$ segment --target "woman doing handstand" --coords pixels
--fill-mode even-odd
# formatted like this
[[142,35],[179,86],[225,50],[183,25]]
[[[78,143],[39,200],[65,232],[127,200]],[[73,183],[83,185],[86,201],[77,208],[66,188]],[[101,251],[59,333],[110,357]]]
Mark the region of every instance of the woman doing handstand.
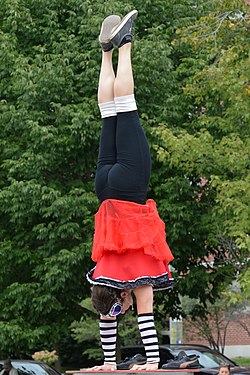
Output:
[[[93,371],[108,371],[116,369],[116,354],[117,314],[124,314],[133,303],[132,291],[136,299],[139,329],[145,349],[147,360],[146,364],[133,366],[133,370],[153,370],[158,368],[159,360],[159,351],[157,335],[154,323],[153,308],[153,290],[161,290],[171,288],[173,283],[167,264],[174,258],[166,242],[165,226],[158,214],[155,203],[152,199],[146,200],[151,169],[151,163],[149,147],[147,140],[139,120],[134,94],[134,84],[131,61],[131,48],[133,23],[138,11],[133,10],[121,20],[119,16],[113,15],[106,18],[103,22],[99,40],[103,51],[98,92],[98,99],[102,120],[102,127],[98,160],[95,183],[95,190],[101,204],[95,218],[95,229],[92,258],[96,264],[95,268],[88,272],[87,279],[93,284],[92,293],[92,301],[94,306],[100,314],[100,333],[105,360],[103,365],[92,367]],[[115,77],[112,61],[112,53],[114,45],[119,49],[117,73]]]

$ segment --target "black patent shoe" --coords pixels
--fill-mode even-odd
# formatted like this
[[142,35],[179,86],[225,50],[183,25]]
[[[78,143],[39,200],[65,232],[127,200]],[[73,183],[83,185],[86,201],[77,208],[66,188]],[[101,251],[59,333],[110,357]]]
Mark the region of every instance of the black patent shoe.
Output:
[[117,364],[117,369],[120,370],[128,370],[134,366],[132,365],[140,365],[145,364],[147,360],[144,356],[140,354],[137,354],[132,357],[129,357],[125,358],[125,360]]
[[176,359],[171,360],[167,362],[168,363],[162,365],[162,369],[190,369],[199,368],[200,366],[198,359],[198,356],[194,355],[190,356],[187,356],[185,352],[185,354],[180,353],[180,355],[176,357]]

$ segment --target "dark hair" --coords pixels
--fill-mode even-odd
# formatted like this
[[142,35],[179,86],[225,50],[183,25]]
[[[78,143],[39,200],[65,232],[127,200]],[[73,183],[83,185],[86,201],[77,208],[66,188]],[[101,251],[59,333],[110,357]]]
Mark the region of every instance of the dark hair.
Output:
[[230,364],[226,363],[221,363],[219,366],[219,370],[222,368],[227,368],[229,370],[229,374],[231,374],[230,369]]
[[107,315],[110,310],[116,299],[121,297],[120,296],[121,290],[119,289],[114,288],[105,286],[95,285],[92,288],[92,301],[93,305],[97,311],[103,315]]

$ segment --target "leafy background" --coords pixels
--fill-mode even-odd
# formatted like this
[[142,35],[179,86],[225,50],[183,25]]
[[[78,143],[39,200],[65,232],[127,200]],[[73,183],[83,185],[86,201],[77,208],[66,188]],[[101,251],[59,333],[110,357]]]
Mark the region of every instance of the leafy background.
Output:
[[[234,278],[240,282],[240,293],[230,293],[233,302],[249,298],[249,270],[246,263],[249,258],[249,168],[249,57],[248,53],[249,7],[244,1],[165,0],[124,2],[110,0],[105,2],[70,0],[2,0],[0,10],[0,124],[1,128],[0,169],[0,302],[0,355],[25,356],[41,349],[56,349],[66,362],[75,361],[76,353],[85,350],[90,357],[98,359],[97,318],[89,303],[90,289],[84,275],[93,265],[90,259],[93,230],[93,217],[98,208],[93,186],[100,128],[101,124],[96,99],[101,54],[97,38],[103,18],[112,13],[122,15],[134,8],[138,9],[133,47],[133,62],[137,100],[142,123],[151,145],[153,168],[149,196],[157,201],[159,213],[167,225],[167,239],[176,257],[172,265],[177,284],[171,293],[158,293],[155,298],[155,312],[160,328],[164,328],[168,317],[183,314],[180,296],[187,296],[197,299],[190,314],[193,318],[207,314],[207,303],[214,303]],[[128,336],[135,340],[132,324],[121,338],[122,343]],[[115,51],[114,62],[116,66],[117,55]]]

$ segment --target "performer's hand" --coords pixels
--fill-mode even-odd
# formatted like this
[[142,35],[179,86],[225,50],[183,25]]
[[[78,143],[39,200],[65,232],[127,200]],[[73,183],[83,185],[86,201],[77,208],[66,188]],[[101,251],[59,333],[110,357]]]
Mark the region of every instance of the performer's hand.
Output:
[[116,364],[105,364],[97,366],[96,366],[86,369],[86,370],[95,372],[96,370],[96,372],[101,371],[108,372],[115,371],[116,369]]
[[158,369],[158,367],[159,363],[147,363],[143,365],[133,365],[133,367],[129,370],[140,370],[153,371]]

